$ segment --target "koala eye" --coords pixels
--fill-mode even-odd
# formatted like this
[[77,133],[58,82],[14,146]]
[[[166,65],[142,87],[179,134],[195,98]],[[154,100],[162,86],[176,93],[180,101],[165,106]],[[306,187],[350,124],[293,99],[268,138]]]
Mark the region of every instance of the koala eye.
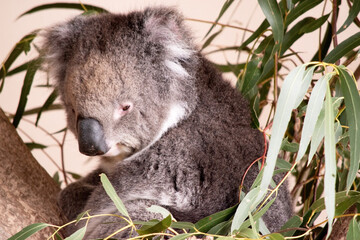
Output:
[[123,106],[122,110],[124,111],[128,111],[129,110],[131,106],[130,105],[127,105]]

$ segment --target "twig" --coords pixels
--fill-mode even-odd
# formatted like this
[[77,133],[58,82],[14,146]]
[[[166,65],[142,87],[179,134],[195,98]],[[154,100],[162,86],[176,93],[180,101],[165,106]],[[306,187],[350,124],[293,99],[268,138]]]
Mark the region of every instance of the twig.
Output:
[[65,129],[62,141],[60,145],[61,155],[62,172],[63,174],[64,180],[66,187],[68,184],[68,183],[65,167],[64,150],[64,146],[67,133],[67,129]]
[[[336,31],[337,31],[336,23],[337,21],[337,17],[338,11],[337,13],[338,8],[337,4],[337,0],[333,0],[332,18],[332,30],[333,34],[332,39],[333,37],[333,42],[334,48],[336,48],[338,44]],[[336,61],[336,65],[340,65],[340,59]]]

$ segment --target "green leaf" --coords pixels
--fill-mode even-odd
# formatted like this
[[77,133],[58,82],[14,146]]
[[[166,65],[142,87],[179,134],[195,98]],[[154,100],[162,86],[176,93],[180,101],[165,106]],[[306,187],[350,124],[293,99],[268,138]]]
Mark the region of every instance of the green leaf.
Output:
[[221,33],[222,33],[223,29],[222,27],[219,31],[213,34],[206,40],[201,49],[202,50],[204,49],[211,44],[212,41]]
[[257,187],[248,192],[242,200],[239,205],[235,213],[231,227],[231,234],[240,229],[241,226],[248,215],[251,214],[252,210],[254,210],[258,204],[262,199],[257,199],[260,189],[261,188]]
[[349,225],[348,231],[346,236],[346,240],[357,240],[359,238],[360,234],[360,227],[356,219],[356,216],[354,216]]
[[207,232],[208,234],[223,235],[227,235],[229,233],[232,221],[230,220],[228,221],[222,222],[218,224],[212,228]]
[[34,223],[36,224],[32,224],[24,228],[19,232],[14,235],[7,240],[21,240],[29,238],[31,236],[37,232],[49,226],[51,226],[50,224],[42,223]]
[[58,95],[57,92],[57,90],[53,90],[53,91],[47,99],[44,104],[39,110],[35,124],[35,126],[37,126],[41,116],[42,112],[48,110],[49,108],[53,103],[56,99]]
[[[324,105],[319,115],[315,125],[310,146],[310,151],[308,157],[308,166],[314,155],[324,136],[325,113],[325,107]],[[342,103],[343,98],[335,98],[333,99],[334,119],[335,117],[335,113],[337,113],[341,103]]]
[[13,124],[16,128],[17,127],[23,115],[27,102],[29,93],[30,93],[31,88],[35,74],[40,66],[40,61],[36,61],[29,65],[28,68],[27,73],[26,73],[23,84],[20,98],[19,103],[13,120]]
[[33,13],[44,10],[56,8],[55,9],[63,8],[64,9],[73,9],[85,11],[95,11],[100,13],[103,12],[109,12],[103,8],[91,5],[86,4],[70,3],[53,3],[51,4],[45,4],[37,6],[25,12],[19,16],[19,18],[23,17],[25,15]]
[[170,239],[174,240],[184,240],[190,238],[190,237],[195,235],[197,233],[183,233],[185,234],[180,234],[175,236]]
[[195,226],[193,223],[187,222],[172,222],[171,226],[172,228],[181,229],[188,229],[193,230]]
[[237,206],[236,204],[236,206],[229,208],[211,215],[200,220],[195,224],[195,227],[201,232],[207,232],[212,228],[221,222],[229,220],[232,217],[236,210]]
[[[293,228],[297,228],[301,226],[302,221],[300,217],[296,215],[295,215],[287,221],[281,228],[281,230],[284,230]],[[282,232],[283,236],[288,237],[293,236],[293,234],[297,231],[295,230],[288,230],[290,231]]]
[[149,208],[145,209],[150,212],[157,213],[161,214],[163,217],[164,218],[165,218],[170,215],[171,216],[172,216],[170,212],[166,209],[160,206],[154,205],[150,206]]
[[328,15],[325,15],[304,25],[300,30],[300,32],[305,33],[309,33],[314,31],[322,26],[327,20],[330,14],[326,14]]
[[67,240],[80,240],[84,238],[86,232],[86,228],[88,227],[85,226],[79,229],[68,237],[64,239]]
[[33,142],[29,142],[31,143],[25,143],[29,150],[38,149],[43,149],[47,148],[47,146],[37,143]]
[[81,175],[78,174],[73,172],[67,171],[65,172],[71,175],[73,179],[78,180],[81,178]]
[[16,59],[17,59],[20,54],[24,52],[28,49],[28,45],[33,41],[37,34],[38,30],[35,31],[23,37],[15,46],[3,64],[3,65],[0,70],[0,80],[2,77],[2,81],[3,81],[0,88],[0,92],[1,92],[4,85],[5,78],[7,75],[8,70]]
[[321,43],[320,52],[320,60],[319,57],[319,53],[317,49],[317,51],[314,55],[311,61],[319,61],[321,62],[325,57],[326,56],[331,44],[332,40],[332,27],[330,23],[328,23],[327,28],[325,34]]
[[260,186],[260,191],[259,198],[264,197],[267,192],[268,187],[272,179],[273,174],[277,158],[281,145],[283,137],[288,125],[291,115],[293,109],[297,107],[298,100],[296,99],[302,98],[303,89],[301,89],[304,79],[306,64],[298,67],[291,71],[285,79],[278,100],[277,109],[275,113],[273,124],[272,133],[269,145],[266,164],[265,164],[263,177]]
[[347,28],[353,21],[356,18],[360,11],[360,1],[356,0],[354,0],[353,3],[352,7],[349,10],[348,16],[344,23],[343,24],[339,29],[337,32],[337,34],[339,34]]
[[352,78],[346,70],[342,68],[338,68],[339,72],[340,80],[341,90],[344,96],[345,103],[346,109],[345,108],[348,124],[349,124],[350,142],[350,166],[349,173],[347,178],[347,182],[346,189],[349,190],[352,184],[356,177],[356,174],[359,168],[360,154],[360,102],[360,98],[355,80]]
[[284,31],[284,26],[281,11],[280,13],[280,8],[276,1],[277,0],[258,0],[258,2],[271,27],[272,27],[275,43],[281,43],[283,39]]
[[270,240],[285,240],[284,236],[279,233],[273,233],[268,236]]
[[171,215],[169,215],[161,221],[151,226],[143,226],[139,229],[135,230],[141,235],[142,235],[154,233],[158,233],[162,232],[167,229],[171,225],[172,221],[172,219]]
[[291,143],[289,142],[287,136],[282,142],[281,146],[281,150],[283,150],[289,152],[297,152],[299,149],[299,144],[297,143]]
[[116,207],[123,216],[129,217],[129,215],[123,203],[113,187],[110,182],[107,176],[103,173],[99,175],[103,186],[107,194],[111,199],[114,203]]
[[288,10],[290,10],[290,11],[294,8],[294,4],[292,0],[286,0],[286,2]]
[[327,82],[327,87],[325,103],[325,140],[324,144],[325,150],[325,170],[324,183],[325,204],[328,217],[328,230],[327,237],[329,237],[331,233],[332,229],[332,223],[335,216],[335,190],[337,163],[335,150],[336,148],[334,128],[334,113],[332,104],[330,86],[329,82]]
[[[351,201],[351,199],[355,198],[356,200],[360,202],[360,192],[354,191],[353,192],[352,190],[348,192],[346,191],[337,192],[335,195],[336,205],[338,205],[345,201]],[[311,212],[319,212],[325,209],[324,198],[320,198],[322,199],[319,199],[312,204],[309,210]]]
[[260,37],[263,33],[269,26],[269,22],[265,19],[261,24],[256,30],[255,32],[250,35],[250,37],[243,42],[238,49],[239,51],[246,47],[247,45],[256,39]]
[[218,16],[214,23],[206,34],[204,38],[206,38],[217,24],[220,19],[227,10],[231,5],[234,1],[235,0],[226,0],[226,1],[222,7]]
[[358,46],[360,45],[360,32],[358,32],[347,39],[343,41],[337,46],[325,57],[323,61],[329,63],[334,63],[342,57],[346,55],[346,54],[350,52]]
[[255,58],[249,62],[246,66],[245,72],[242,79],[241,83],[239,86],[240,91],[242,92],[243,96],[245,96],[255,87],[257,83],[257,79],[259,78],[260,74],[261,73],[259,68],[258,68],[261,58]]
[[29,65],[36,61],[38,61],[37,57],[36,59],[31,60],[22,64],[19,66],[13,69],[8,72],[7,72],[6,76],[11,76],[21,72],[27,70]]
[[316,122],[320,114],[325,96],[327,83],[336,73],[328,73],[320,78],[315,85],[315,86],[310,97],[307,109],[302,132],[302,136],[300,142],[300,146],[299,151],[297,155],[296,162],[300,161],[304,155],[308,147],[311,138],[314,132]]
[[301,31],[304,25],[314,22],[314,18],[310,17],[306,17],[308,18],[303,19],[296,24],[287,32],[286,33],[284,37],[283,43],[282,43],[280,55],[282,56],[286,51],[287,50],[291,47],[293,43],[304,35],[304,32]]
[[302,15],[309,10],[313,8],[322,2],[324,1],[322,0],[305,0],[303,1],[302,1],[294,8],[290,11],[286,18],[285,24],[285,28],[286,27],[300,16]]

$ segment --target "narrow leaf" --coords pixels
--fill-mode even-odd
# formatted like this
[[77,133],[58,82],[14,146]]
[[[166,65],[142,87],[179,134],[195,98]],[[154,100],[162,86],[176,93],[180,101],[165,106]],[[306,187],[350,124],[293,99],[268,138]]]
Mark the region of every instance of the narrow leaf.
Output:
[[8,72],[7,72],[6,76],[11,76],[21,72],[27,70],[29,65],[30,65],[34,62],[39,60],[38,59],[35,59],[31,60],[22,64],[19,66],[13,69]]
[[242,79],[241,84],[239,87],[240,90],[245,97],[257,84],[257,79],[259,78],[260,74],[260,70],[258,67],[259,63],[261,59],[259,58],[255,58],[249,62],[246,67],[244,76]]
[[[37,30],[25,36],[17,43],[5,61],[2,65],[0,71],[0,80],[2,77],[2,86],[4,85],[5,78],[7,75],[7,73],[11,66],[21,53],[26,52],[28,49],[31,42],[33,41],[37,34]],[[2,91],[2,87],[0,87],[0,92]]]
[[24,228],[19,232],[14,235],[7,240],[21,240],[29,238],[31,236],[37,232],[49,226],[51,226],[50,224],[42,223],[34,223],[36,224],[32,224]]
[[222,27],[219,31],[213,34],[206,40],[201,49],[202,50],[204,49],[211,44],[212,41],[221,33],[222,33],[223,29]]
[[325,149],[325,171],[324,182],[325,204],[328,217],[328,230],[327,237],[329,237],[331,233],[332,229],[332,224],[335,214],[335,193],[336,171],[336,163],[335,148],[336,148],[335,144],[334,121],[334,116],[331,98],[331,93],[329,83],[327,83],[327,87],[325,103],[325,141],[324,145]]
[[85,226],[79,229],[68,237],[64,239],[67,240],[80,240],[84,238],[86,232],[86,228],[88,227]]
[[70,3],[53,3],[51,4],[46,4],[38,6],[35,7],[25,12],[19,16],[19,18],[24,17],[22,16],[26,15],[40,11],[50,9],[57,9],[61,8],[66,9],[73,9],[85,11],[95,11],[100,13],[103,12],[109,12],[103,8],[91,5],[86,4]]
[[206,38],[217,24],[220,19],[227,10],[231,5],[234,1],[235,0],[226,0],[226,1],[222,7],[218,16],[214,23],[206,34],[204,38]]
[[286,27],[300,16],[302,15],[309,10],[313,8],[322,2],[324,1],[322,0],[305,0],[303,1],[302,1],[294,8],[290,11],[286,18],[285,24],[285,28]]
[[114,189],[106,175],[102,173],[100,176],[102,184],[107,194],[111,199],[114,203],[116,207],[119,211],[122,214],[127,217],[129,217],[129,215],[123,203]]
[[[293,228],[297,228],[301,226],[302,221],[300,217],[296,215],[295,215],[287,221],[281,228],[281,230],[284,230]],[[293,235],[296,230],[289,230],[291,231],[282,232],[282,234],[286,237],[294,236]]]
[[40,62],[36,61],[29,65],[24,81],[19,102],[13,121],[13,126],[17,127],[23,115],[27,102],[29,93],[30,93],[31,88],[35,74],[40,66]]
[[300,97],[299,92],[302,92],[301,88],[304,76],[306,64],[298,67],[291,71],[285,79],[278,100],[277,109],[275,113],[271,137],[268,151],[266,164],[265,164],[263,177],[260,186],[261,190],[260,191],[259,198],[262,198],[266,193],[269,185],[272,179],[273,174],[277,158],[281,145],[284,134],[291,116],[292,110],[298,106],[296,100]]
[[30,143],[25,143],[26,145],[29,149],[29,150],[38,149],[44,149],[48,147],[46,146],[38,143],[32,142]]
[[355,80],[351,77],[347,71],[341,68],[338,68],[340,78],[341,90],[344,96],[345,103],[346,109],[345,109],[348,122],[349,126],[350,140],[350,164],[349,173],[347,178],[347,182],[346,189],[349,190],[352,184],[356,177],[356,174],[359,168],[360,156],[360,102],[360,97],[357,88]]
[[140,235],[142,235],[154,233],[158,233],[162,232],[167,229],[171,225],[172,219],[171,215],[169,215],[161,221],[151,226],[142,226],[140,229],[136,230]]
[[171,225],[172,228],[181,229],[186,229],[193,230],[195,226],[193,223],[187,222],[172,222]]
[[[308,158],[308,166],[321,142],[324,137],[324,133],[325,115],[325,107],[324,105],[320,113],[316,122],[310,146],[310,150]],[[334,117],[335,119],[335,113],[337,113],[343,98],[335,98],[333,101]]]
[[360,32],[358,32],[347,39],[343,41],[337,46],[325,57],[323,61],[326,62],[330,63],[334,63],[342,57],[344,56],[360,45]]
[[261,36],[261,35],[269,26],[269,22],[265,19],[261,24],[256,30],[255,32],[250,35],[250,37],[243,42],[238,49],[238,50],[242,50],[244,48],[250,43],[256,39]]
[[257,187],[248,192],[244,198],[240,203],[235,213],[231,227],[231,233],[240,229],[241,226],[248,215],[248,213],[251,213],[262,199],[257,199],[260,189],[261,188]]
[[309,33],[314,31],[322,26],[327,20],[330,14],[326,14],[328,15],[325,15],[306,24],[301,28],[300,32],[305,33]]
[[327,28],[325,34],[321,43],[320,50],[320,55],[318,49],[316,53],[315,53],[311,61],[319,61],[321,62],[325,57],[326,56],[331,44],[332,40],[332,25],[329,23],[328,22]]
[[284,33],[284,28],[282,16],[279,5],[278,4],[275,0],[258,0],[258,2],[271,27],[272,27],[275,42],[280,43],[282,42]]
[[56,90],[53,90],[53,91],[47,99],[44,104],[39,110],[35,124],[35,126],[37,126],[41,116],[42,112],[48,110],[48,109],[53,103],[56,99],[58,95]]
[[359,238],[360,234],[360,228],[358,223],[356,219],[356,216],[354,216],[349,225],[348,231],[346,236],[346,240],[357,240]]
[[354,0],[353,3],[352,7],[349,9],[349,13],[347,18],[343,24],[339,29],[337,32],[337,34],[338,34],[345,30],[353,21],[356,18],[360,11],[360,1],[356,0]]
[[317,120],[321,111],[326,91],[326,87],[329,80],[333,77],[335,73],[328,73],[319,79],[317,83],[316,83],[309,100],[303,127],[301,140],[300,141],[300,145],[296,160],[297,162],[301,160],[305,153],[308,147],[309,143],[314,131]]
[[195,227],[201,232],[206,232],[221,222],[229,220],[232,217],[236,210],[238,205],[235,206],[230,208],[229,208],[211,215],[200,220],[195,224]]
[[170,239],[174,240],[184,240],[190,238],[190,237],[196,235],[193,233],[183,233],[185,234],[180,234],[175,236]]
[[164,218],[165,218],[170,215],[171,216],[172,216],[170,212],[166,209],[160,206],[154,205],[150,206],[149,208],[145,209],[150,212],[157,213],[161,214],[163,217]]

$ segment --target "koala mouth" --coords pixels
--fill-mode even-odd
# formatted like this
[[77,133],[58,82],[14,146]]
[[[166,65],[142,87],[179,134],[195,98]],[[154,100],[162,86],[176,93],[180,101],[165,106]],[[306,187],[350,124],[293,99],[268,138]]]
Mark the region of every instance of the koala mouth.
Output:
[[122,143],[117,143],[109,149],[109,151],[103,155],[106,158],[115,158],[121,160],[122,160],[133,154],[135,151],[135,149]]

